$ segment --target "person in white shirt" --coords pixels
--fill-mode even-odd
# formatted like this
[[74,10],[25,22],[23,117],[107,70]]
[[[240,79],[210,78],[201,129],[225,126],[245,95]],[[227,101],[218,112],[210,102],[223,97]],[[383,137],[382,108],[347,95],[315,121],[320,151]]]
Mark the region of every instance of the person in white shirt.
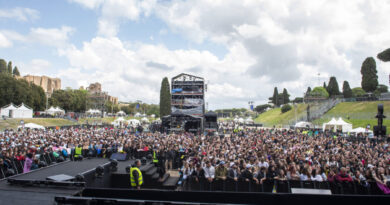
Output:
[[205,173],[205,176],[209,182],[212,182],[214,180],[215,176],[215,168],[211,165],[210,161],[207,161],[206,164],[207,165],[203,168]]
[[313,169],[311,177],[311,181],[315,181],[322,182],[323,180],[322,176],[320,175],[318,169]]

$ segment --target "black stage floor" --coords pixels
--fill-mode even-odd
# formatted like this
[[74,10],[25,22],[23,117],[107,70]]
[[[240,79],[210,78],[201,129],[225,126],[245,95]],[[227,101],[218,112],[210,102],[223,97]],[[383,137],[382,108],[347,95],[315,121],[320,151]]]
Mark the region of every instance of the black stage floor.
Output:
[[[82,189],[79,187],[68,187],[62,188],[26,186],[22,186],[10,185],[6,179],[0,181],[0,205],[5,204],[9,205],[28,204],[37,204],[41,205],[50,204],[54,204],[54,196],[67,196],[72,195],[80,191]],[[22,174],[11,177],[11,179],[22,180],[46,180],[46,177],[55,175],[62,174],[73,176],[95,169],[97,166],[102,165],[109,163],[108,159],[95,158],[93,159],[85,159],[82,161],[68,161],[40,169],[24,174]]]

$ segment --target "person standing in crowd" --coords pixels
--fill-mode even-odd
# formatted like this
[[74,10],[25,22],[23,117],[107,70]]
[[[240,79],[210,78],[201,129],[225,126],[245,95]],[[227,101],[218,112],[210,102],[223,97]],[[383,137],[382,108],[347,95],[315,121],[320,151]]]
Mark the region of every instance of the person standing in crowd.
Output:
[[23,173],[25,173],[29,172],[33,163],[33,157],[32,153],[29,153],[25,156],[27,156],[25,160],[23,171]]
[[210,182],[212,182],[214,180],[215,176],[215,170],[214,166],[212,166],[210,161],[208,161],[207,160],[206,165],[203,169],[204,170],[206,179]]
[[142,173],[139,168],[140,168],[141,164],[141,161],[137,159],[134,164],[132,168],[131,166],[130,173],[130,177],[131,187],[134,189],[140,190],[141,187],[143,183],[143,178]]
[[225,166],[225,162],[223,161],[221,161],[215,171],[215,174],[216,180],[226,180],[227,176],[227,172],[228,172],[227,168]]

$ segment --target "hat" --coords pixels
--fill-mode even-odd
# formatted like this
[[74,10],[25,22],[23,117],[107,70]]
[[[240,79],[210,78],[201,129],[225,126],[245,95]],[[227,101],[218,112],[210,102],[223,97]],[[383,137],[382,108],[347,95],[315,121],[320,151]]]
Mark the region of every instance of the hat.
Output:
[[224,165],[226,163],[224,161],[220,161],[219,165]]
[[231,167],[236,163],[232,162],[230,163],[230,167]]
[[246,168],[251,168],[252,167],[249,163],[248,165],[247,163]]

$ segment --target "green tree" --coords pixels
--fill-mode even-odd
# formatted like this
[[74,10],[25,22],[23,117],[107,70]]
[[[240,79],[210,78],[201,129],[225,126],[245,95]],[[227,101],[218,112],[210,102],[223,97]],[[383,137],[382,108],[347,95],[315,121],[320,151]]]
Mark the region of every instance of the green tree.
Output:
[[311,87],[308,87],[306,93],[305,92],[306,96],[310,95],[311,91],[312,91]]
[[7,73],[7,63],[4,59],[0,59],[0,73]]
[[348,81],[344,81],[343,84],[343,92],[344,98],[349,98],[353,97],[352,89],[350,87]]
[[280,105],[279,102],[279,95],[277,87],[276,88],[275,86],[273,95],[272,100],[272,104],[273,102],[274,106],[278,107]]
[[367,92],[374,92],[376,89],[378,85],[378,79],[376,67],[376,63],[373,57],[367,57],[363,63],[361,68],[362,80],[361,84],[364,91],[365,90]]
[[325,81],[323,84],[323,88],[327,89],[327,86]]
[[360,97],[365,95],[366,93],[362,88],[358,87],[352,89],[353,95],[355,97]]
[[377,58],[384,62],[389,62],[390,60],[390,48],[387,49],[383,51],[377,55]]
[[15,66],[13,70],[13,75],[16,76],[20,76],[20,73],[17,67]]
[[254,110],[259,113],[261,113],[265,111],[266,109],[272,107],[268,104],[262,104],[264,105],[260,105],[256,106]]
[[290,96],[287,91],[288,90],[284,88],[283,91],[282,95],[283,93],[283,104],[286,104],[290,102],[289,96]]
[[340,92],[338,84],[336,77],[332,76],[329,81],[327,88],[327,92],[328,92],[330,97],[337,95],[340,95]]
[[283,113],[284,113],[292,109],[292,107],[288,104],[286,104],[282,106],[281,111]]
[[388,86],[381,84],[379,86],[378,84],[377,91],[379,91],[380,93],[384,93],[388,92]]
[[315,97],[321,97],[328,98],[329,96],[329,94],[326,89],[320,86],[319,87],[315,87],[310,93],[309,95]]
[[293,101],[293,103],[303,103],[303,98],[301,97],[296,97]]
[[164,77],[161,84],[160,95],[160,115],[161,117],[166,116],[171,114],[171,95],[169,82],[167,77]]
[[8,64],[8,69],[7,70],[8,74],[12,75],[12,61],[9,61]]

